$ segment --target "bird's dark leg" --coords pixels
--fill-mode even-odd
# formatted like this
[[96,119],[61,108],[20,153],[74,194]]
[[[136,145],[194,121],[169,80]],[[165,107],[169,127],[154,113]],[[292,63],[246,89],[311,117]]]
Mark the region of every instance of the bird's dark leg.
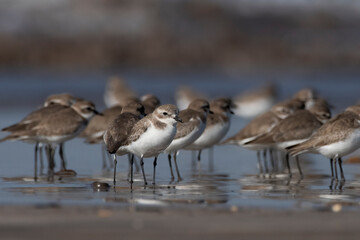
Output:
[[144,168],[144,164],[143,157],[141,157],[140,162],[140,164],[143,176],[144,180],[144,184],[147,185],[146,176],[145,175]]
[[332,179],[334,179],[334,173],[333,162],[333,158],[330,158],[331,174]]
[[178,178],[178,181],[181,181],[182,179],[180,175],[180,174],[177,162],[177,155],[176,157],[177,153],[178,152],[175,152],[173,157],[174,159],[176,169]]
[[340,171],[341,173],[341,181],[345,181],[345,179],[342,166],[342,159],[340,156],[338,159]]
[[334,160],[334,165],[335,177],[336,183],[338,180],[337,165],[337,158],[336,156]]
[[262,177],[264,173],[263,172],[263,167],[261,161],[261,152],[259,149],[257,152],[257,159],[258,163],[257,165],[259,172],[260,177]]
[[37,164],[38,156],[37,158],[38,152],[38,147],[39,143],[37,142],[36,141],[35,148],[35,155],[34,170],[34,181],[36,182],[38,178],[37,175]]
[[40,175],[43,175],[44,164],[43,159],[43,145],[41,144],[39,144],[39,150],[38,148],[39,153],[40,167]]
[[117,163],[116,154],[117,153],[113,154],[114,166],[114,171],[113,182],[115,186],[116,183],[116,169]]
[[54,169],[55,165],[54,160],[55,149],[50,145],[47,145],[47,149],[48,161],[49,162],[48,165],[48,181],[53,181],[54,179]]
[[60,143],[59,146],[59,153],[61,160],[61,170],[66,170],[66,162],[64,157],[63,146],[64,148],[64,143]]
[[198,154],[197,160],[200,161],[201,159],[201,154],[202,150],[200,150],[199,149]]
[[156,172],[157,160],[157,155],[154,159],[153,164],[153,183],[151,184],[155,185]]
[[134,154],[131,154],[130,169],[130,186],[132,190],[133,182],[133,170],[134,158]]
[[169,165],[171,176],[171,181],[175,180],[174,179],[174,176],[172,167],[171,158],[171,153],[168,154],[168,159]]

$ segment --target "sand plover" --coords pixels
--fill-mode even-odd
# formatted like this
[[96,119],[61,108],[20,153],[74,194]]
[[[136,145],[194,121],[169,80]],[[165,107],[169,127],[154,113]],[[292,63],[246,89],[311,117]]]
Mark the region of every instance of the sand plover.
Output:
[[[42,120],[42,119],[55,112],[61,110],[70,106],[76,101],[76,98],[71,95],[67,93],[60,94],[53,94],[48,97],[45,101],[43,107],[32,112],[19,122],[10,126],[3,128],[2,131],[10,132],[14,135],[19,135],[20,133],[30,129],[34,126],[33,125]],[[37,179],[37,165],[38,153],[40,156],[40,163],[41,173],[43,168],[42,149],[42,144],[38,142],[35,142],[35,171],[34,176],[35,182]],[[61,158],[62,163],[62,167],[65,167],[65,159]],[[60,148],[60,152],[63,152],[63,147],[61,144]]]
[[[116,183],[116,166],[117,162],[116,155],[124,155],[130,152],[125,151],[119,151],[120,146],[125,142],[126,142],[131,133],[132,129],[136,123],[144,116],[144,112],[145,110],[143,105],[139,102],[133,101],[123,107],[121,114],[111,121],[106,130],[103,136],[103,140],[106,146],[107,151],[111,154],[113,154],[114,160],[114,177],[113,182]],[[130,161],[131,171],[131,177],[130,182],[132,186],[133,180],[133,173],[132,169],[133,165],[133,157],[131,157]]]
[[[252,120],[242,129],[238,133],[231,137],[225,140],[222,144],[232,144],[243,147],[247,149],[257,151],[258,166],[261,173],[262,171],[262,166],[260,158],[261,151],[265,150],[264,151],[264,159],[266,155],[266,149],[263,145],[257,144],[251,144],[251,142],[269,132],[283,119],[285,119],[296,111],[304,108],[304,104],[302,101],[295,99],[291,99],[279,103],[275,105],[267,112],[260,115],[256,117]],[[265,170],[267,167],[265,164]]]
[[338,180],[337,169],[337,160],[339,165],[341,174],[341,178],[344,182],[345,179],[342,167],[342,157],[354,151],[360,147],[360,106],[355,105],[347,108],[343,113],[341,113],[323,125],[318,130],[309,140],[289,148],[289,152],[292,157],[306,152],[313,153],[318,153],[330,159],[332,178],[334,178],[333,165],[333,161],[334,159],[335,175],[335,179]]
[[248,118],[254,117],[258,115],[263,113],[271,108],[275,101],[276,96],[276,92],[275,85],[267,85],[265,87],[244,93],[238,96],[233,99],[233,103],[235,107],[232,109],[237,116]]
[[199,150],[198,157],[199,161],[201,157],[201,152],[203,149],[210,148],[220,142],[222,138],[226,135],[229,129],[230,125],[230,114],[232,114],[231,108],[232,104],[231,100],[228,98],[220,98],[213,100],[210,104],[210,110],[213,114],[208,114],[207,118],[206,127],[204,131],[201,136],[190,145],[184,148],[187,150]]
[[[115,148],[112,148],[113,152],[122,153],[131,153],[141,158],[140,162],[145,185],[147,185],[144,169],[144,165],[143,158],[155,157],[153,164],[154,168],[153,177],[153,184],[155,184],[155,177],[157,161],[157,156],[168,147],[175,136],[176,132],[176,122],[180,120],[178,116],[178,110],[174,105],[166,104],[158,107],[154,111],[135,123],[135,124],[132,128],[130,133],[125,135],[120,141],[115,141]],[[104,139],[108,136],[105,133]]]
[[146,115],[152,113],[159,105],[160,107],[160,100],[155,96],[151,94],[147,94],[141,97],[141,102],[143,105],[145,109],[145,113]]
[[32,123],[31,126],[24,130],[11,133],[10,135],[1,140],[22,140],[35,143],[39,142],[51,145],[50,146],[47,152],[49,160],[49,178],[53,177],[54,164],[53,157],[56,145],[61,144],[77,136],[86,126],[88,122],[95,114],[100,114],[95,109],[94,104],[88,101],[81,100],[68,107],[52,113],[43,118],[39,121]]
[[227,144],[233,144],[237,145],[242,146],[249,149],[258,149],[257,145],[248,144],[255,140],[257,138],[271,131],[279,122],[295,112],[295,111],[304,107],[304,104],[300,100],[290,100],[284,101],[275,105],[267,112],[255,118],[251,121],[241,130],[235,135],[229,138],[222,143]]
[[174,161],[179,181],[181,178],[177,163],[177,152],[192,143],[199,138],[205,129],[207,116],[210,108],[208,101],[201,99],[194,99],[190,104],[187,109],[180,111],[179,118],[183,121],[176,124],[176,134],[171,144],[163,151],[168,154],[168,158],[171,175],[171,178],[174,179],[171,161],[171,154],[173,154]]
[[[279,122],[271,131],[263,135],[248,144],[256,144],[261,145],[265,148],[273,148],[280,151],[287,152],[286,148],[299,144],[307,140],[326,122],[330,119],[331,115],[329,105],[326,100],[322,99],[317,99],[309,110],[299,110],[294,113],[288,117]],[[289,161],[288,154],[286,154],[286,162],[288,169],[290,176],[291,172]],[[300,175],[302,178],[302,173],[298,158],[296,156],[296,161]]]

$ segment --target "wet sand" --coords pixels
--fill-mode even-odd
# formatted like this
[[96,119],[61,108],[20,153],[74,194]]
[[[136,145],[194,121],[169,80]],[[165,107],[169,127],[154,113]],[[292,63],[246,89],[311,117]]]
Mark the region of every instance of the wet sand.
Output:
[[225,209],[169,209],[154,207],[132,207],[128,208],[108,207],[86,207],[47,205],[37,206],[13,206],[0,208],[0,233],[1,239],[15,240],[20,239],[112,239],[116,238],[123,239],[306,239],[359,239],[360,231],[358,224],[358,212],[333,212],[334,208],[326,208],[308,211],[285,211],[233,208]]

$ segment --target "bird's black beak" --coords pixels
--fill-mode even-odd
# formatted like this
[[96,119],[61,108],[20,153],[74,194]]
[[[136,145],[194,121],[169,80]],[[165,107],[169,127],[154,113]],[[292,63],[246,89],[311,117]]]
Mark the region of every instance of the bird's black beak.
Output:
[[209,109],[209,114],[214,114],[214,112],[210,110]]
[[234,113],[230,108],[229,110],[230,114],[234,114]]
[[103,116],[105,114],[98,112],[98,111],[94,109],[93,111],[95,115],[98,115]]
[[177,114],[174,118],[176,121],[182,123],[183,122],[178,116]]

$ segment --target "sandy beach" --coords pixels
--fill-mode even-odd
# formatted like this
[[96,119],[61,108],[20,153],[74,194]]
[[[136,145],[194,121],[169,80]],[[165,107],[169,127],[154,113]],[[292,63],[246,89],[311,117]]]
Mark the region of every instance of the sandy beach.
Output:
[[358,212],[332,212],[331,208],[314,211],[286,211],[232,208],[228,209],[166,209],[155,207],[133,207],[129,208],[107,207],[70,207],[53,205],[45,206],[10,206],[0,208],[0,231],[1,239],[13,240],[18,239],[112,239],[116,238],[125,239],[306,239],[357,239],[360,232],[357,221]]

